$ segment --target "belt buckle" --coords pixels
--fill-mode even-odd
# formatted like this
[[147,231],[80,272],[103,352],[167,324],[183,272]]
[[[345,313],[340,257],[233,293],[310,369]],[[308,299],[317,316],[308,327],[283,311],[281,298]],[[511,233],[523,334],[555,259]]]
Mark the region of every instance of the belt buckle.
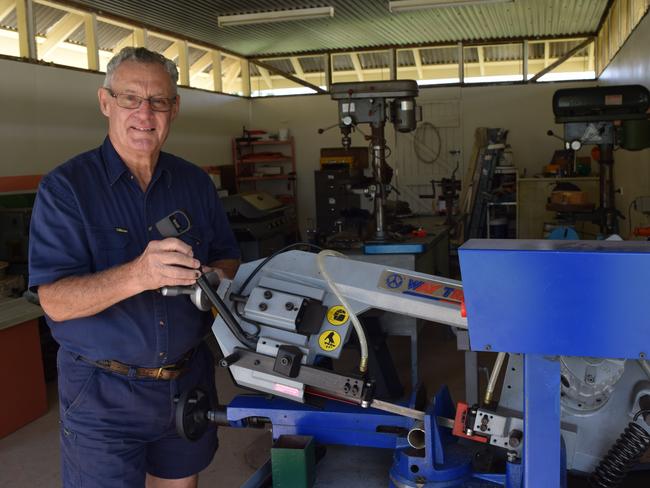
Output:
[[158,368],[158,370],[155,378],[156,380],[160,379],[161,373],[162,375],[163,370],[168,370],[172,369],[177,366],[175,364],[172,364],[168,365],[164,365]]

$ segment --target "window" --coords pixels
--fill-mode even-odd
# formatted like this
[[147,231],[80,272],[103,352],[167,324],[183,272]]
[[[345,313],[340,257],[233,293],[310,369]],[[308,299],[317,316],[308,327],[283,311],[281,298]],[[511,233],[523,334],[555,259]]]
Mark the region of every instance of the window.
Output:
[[464,83],[485,83],[523,81],[522,43],[514,43],[512,44],[484,45],[463,47],[464,73]]
[[417,81],[419,85],[447,84],[459,82],[459,73],[458,50],[458,46],[449,46],[445,47],[438,47],[403,49],[397,51],[397,79],[413,79]]
[[[528,79],[532,77],[549,66],[581,43],[585,39],[575,39],[573,40],[559,40],[531,41],[528,45]],[[595,79],[594,56],[594,43],[581,49],[568,59],[552,70],[538,79],[542,82],[547,81],[590,79]]]

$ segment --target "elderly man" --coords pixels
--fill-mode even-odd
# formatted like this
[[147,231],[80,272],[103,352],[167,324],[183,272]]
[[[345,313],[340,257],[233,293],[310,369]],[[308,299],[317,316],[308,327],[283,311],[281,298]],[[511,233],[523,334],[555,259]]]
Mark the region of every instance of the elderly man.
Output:
[[[201,340],[209,330],[210,315],[200,312],[185,296],[167,297],[155,291],[164,286],[192,285],[203,270],[214,268],[232,278],[239,264],[239,251],[210,177],[201,169],[160,149],[179,110],[176,67],[169,59],[143,48],[124,48],[108,65],[104,86],[98,90],[100,110],[108,118],[108,136],[100,147],[75,157],[43,177],[34,206],[30,238],[30,288],[36,289],[53,335],[61,347],[58,356],[62,468],[64,487],[196,487],[199,472],[211,462],[217,447],[216,429],[212,429],[199,442],[189,443],[175,434],[173,397],[198,385],[215,395],[213,358]],[[180,210],[192,222],[190,231],[176,237],[162,236],[155,224]]]

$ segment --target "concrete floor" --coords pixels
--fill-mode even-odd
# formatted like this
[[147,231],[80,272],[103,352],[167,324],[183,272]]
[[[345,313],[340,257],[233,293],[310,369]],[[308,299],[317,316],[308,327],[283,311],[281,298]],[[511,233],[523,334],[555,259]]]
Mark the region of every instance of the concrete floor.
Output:
[[[60,485],[60,467],[56,381],[48,383],[48,395],[49,409],[45,415],[6,437],[0,440],[0,488],[51,488]],[[270,433],[261,430],[220,428],[220,448],[213,462],[200,476],[200,487],[237,488],[268,460],[272,441]],[[450,386],[453,398],[458,401],[464,397],[463,382],[464,375],[463,356],[455,350],[455,340],[450,339],[443,328],[431,325],[422,331],[420,347],[421,352],[420,373],[429,393],[433,393],[444,381]],[[389,344],[403,383],[408,387],[409,379],[409,346],[407,338],[397,337],[389,339]],[[221,403],[227,403],[236,395],[245,391],[233,386],[229,375],[224,369],[217,368],[217,382]],[[356,361],[357,353],[353,351],[346,351],[342,363]]]

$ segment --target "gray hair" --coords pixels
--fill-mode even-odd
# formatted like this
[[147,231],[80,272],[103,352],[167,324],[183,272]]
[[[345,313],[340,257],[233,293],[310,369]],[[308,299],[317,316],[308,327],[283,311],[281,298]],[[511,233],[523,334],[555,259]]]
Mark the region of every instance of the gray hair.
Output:
[[112,80],[114,73],[121,64],[126,61],[130,61],[148,64],[159,64],[164,67],[170,78],[171,86],[175,96],[177,93],[177,84],[179,76],[177,68],[174,62],[161,54],[147,49],[143,47],[125,47],[109,61],[103,86],[110,89]]

